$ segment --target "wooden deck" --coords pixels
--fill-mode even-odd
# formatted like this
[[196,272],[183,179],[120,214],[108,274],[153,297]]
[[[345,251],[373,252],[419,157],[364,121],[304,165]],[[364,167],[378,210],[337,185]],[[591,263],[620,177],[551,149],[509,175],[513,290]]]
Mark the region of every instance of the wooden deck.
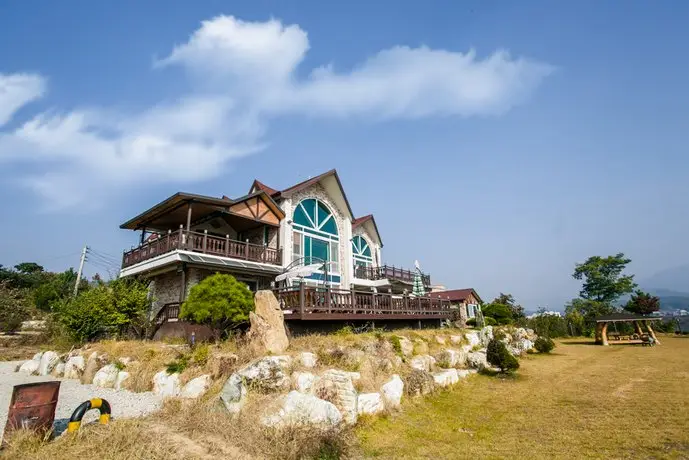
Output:
[[196,232],[180,229],[174,232],[170,232],[156,239],[144,243],[138,247],[123,253],[122,269],[135,264],[175,250],[185,250],[218,256],[264,263],[281,266],[282,259],[280,250],[250,243],[233,240],[228,237],[219,237],[210,235],[206,232]]
[[[354,274],[355,278],[369,280],[378,280],[385,279],[398,281],[409,284],[414,283],[415,271],[387,265],[380,266],[372,266],[368,267],[362,266],[354,266]],[[421,273],[421,278],[424,286],[430,286],[430,275]]]
[[386,293],[375,293],[363,291],[345,290],[330,288],[318,288],[302,285],[298,287],[283,288],[275,291],[277,297],[286,320],[318,321],[329,320],[363,320],[388,319],[392,320],[409,319],[449,319],[455,314],[456,310],[452,308],[449,300],[430,297],[399,296]]

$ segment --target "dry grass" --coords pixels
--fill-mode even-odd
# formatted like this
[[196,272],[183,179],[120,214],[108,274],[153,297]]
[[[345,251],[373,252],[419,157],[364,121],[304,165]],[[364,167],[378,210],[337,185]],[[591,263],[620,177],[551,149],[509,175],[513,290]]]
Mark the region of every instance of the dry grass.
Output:
[[574,340],[561,341],[552,355],[529,355],[522,360],[517,378],[507,379],[478,375],[460,384],[451,392],[442,392],[421,400],[407,400],[401,413],[393,417],[376,420],[359,428],[358,435],[362,445],[362,456],[383,458],[583,458],[689,458],[689,338],[662,337],[663,345],[655,347],[625,346],[600,347]]

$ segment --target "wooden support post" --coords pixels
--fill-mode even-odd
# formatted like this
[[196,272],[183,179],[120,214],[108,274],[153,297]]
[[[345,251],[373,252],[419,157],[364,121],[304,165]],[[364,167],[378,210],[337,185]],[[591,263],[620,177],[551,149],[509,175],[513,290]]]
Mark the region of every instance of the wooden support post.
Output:
[[653,329],[651,326],[651,322],[650,321],[646,321],[646,326],[649,332],[649,334],[654,340],[655,344],[660,344],[660,342],[657,338]]
[[638,334],[640,337],[643,333],[642,329],[639,323],[639,321],[634,321],[633,323],[637,334]]
[[230,235],[226,234],[225,239],[225,256],[228,257],[229,257],[229,236]]
[[303,278],[300,283],[299,294],[300,319],[303,319],[305,303],[305,284],[303,280]]
[[179,231],[179,233],[178,248],[181,249],[185,248],[185,235],[184,228],[182,224],[180,224]]
[[607,333],[608,325],[610,323],[605,322],[603,325],[601,333],[602,333],[602,345],[604,346],[609,346]]
[[192,215],[192,202],[189,202],[187,212],[186,229],[188,233],[190,230],[191,221]]

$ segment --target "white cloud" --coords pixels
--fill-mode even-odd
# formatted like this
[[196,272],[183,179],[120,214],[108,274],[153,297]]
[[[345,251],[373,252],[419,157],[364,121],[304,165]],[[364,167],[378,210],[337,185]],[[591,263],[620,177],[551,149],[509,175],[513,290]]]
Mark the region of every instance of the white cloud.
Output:
[[[473,51],[465,53],[401,46],[381,51],[348,72],[336,72],[330,67],[315,68],[308,78],[298,79],[297,70],[309,48],[308,35],[296,25],[287,26],[276,20],[252,23],[224,15],[202,23],[185,43],[175,46],[169,56],[154,63],[157,69],[181,65],[190,74],[193,90],[180,96],[177,101],[158,105],[136,113],[112,113],[107,107],[61,113],[53,111],[36,115],[14,130],[0,133],[0,160],[29,162],[37,171],[20,182],[59,206],[68,207],[87,201],[96,204],[110,193],[148,183],[198,181],[219,175],[232,160],[261,149],[263,134],[271,118],[290,115],[359,116],[371,119],[413,118],[441,115],[478,116],[502,114],[524,100],[553,69],[549,65],[511,56],[501,50],[484,59],[478,59]],[[42,95],[46,84],[39,75],[0,75],[0,125],[7,122],[19,108]]]
[[12,117],[17,110],[28,103],[41,97],[45,91],[45,82],[43,78],[37,75],[31,74],[12,74],[8,75],[0,73],[0,126],[5,125]]

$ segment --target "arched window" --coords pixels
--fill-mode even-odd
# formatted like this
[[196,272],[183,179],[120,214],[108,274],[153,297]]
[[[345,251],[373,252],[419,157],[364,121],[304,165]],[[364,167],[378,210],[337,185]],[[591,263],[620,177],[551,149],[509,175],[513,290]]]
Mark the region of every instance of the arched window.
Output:
[[361,236],[356,235],[352,240],[352,248],[354,264],[355,267],[360,266],[368,267],[373,265],[373,259],[371,249],[367,241]]
[[[293,219],[293,261],[303,257],[306,264],[311,263],[311,257],[328,261],[328,272],[335,274],[339,274],[338,256],[339,252],[339,237],[334,215],[326,204],[319,200],[309,198],[301,201],[295,208]],[[340,276],[332,276],[331,281],[339,284]],[[319,279],[318,274],[313,274],[312,278]]]

